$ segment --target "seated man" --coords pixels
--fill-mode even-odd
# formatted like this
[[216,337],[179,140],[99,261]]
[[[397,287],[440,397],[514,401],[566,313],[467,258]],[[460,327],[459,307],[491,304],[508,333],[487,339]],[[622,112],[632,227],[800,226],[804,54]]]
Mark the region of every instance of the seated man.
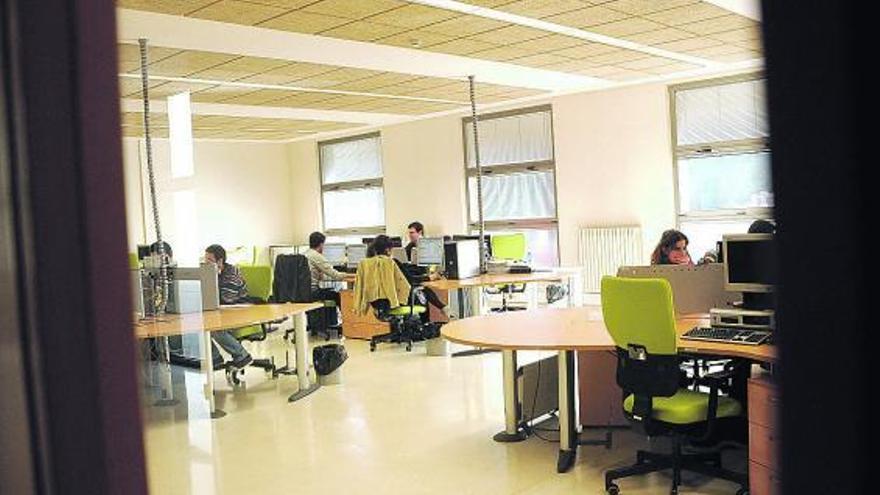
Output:
[[[344,279],[345,274],[336,270],[326,258],[323,254],[324,245],[326,240],[326,236],[319,232],[312,232],[309,237],[309,248],[304,254],[308,260],[310,269],[312,297],[315,301],[328,300],[333,300],[338,308],[340,304],[340,296],[338,291],[328,288],[323,288],[319,285],[324,281],[340,281]],[[337,326],[338,322],[335,308],[329,308],[333,310],[328,322],[328,326]]]
[[[205,260],[217,266],[218,272],[218,285],[221,304],[233,304],[244,302],[247,296],[247,287],[239,269],[235,266],[226,262],[226,251],[222,246],[214,244],[205,249]],[[211,332],[212,340],[212,358],[215,365],[222,364],[223,360],[215,343],[219,345],[233,357],[232,366],[240,369],[246,367],[254,360],[238,340],[234,336],[230,330]]]
[[406,255],[408,261],[412,262],[413,258],[412,254],[413,250],[418,244],[418,240],[424,236],[424,227],[422,223],[418,221],[414,221],[409,224],[407,228],[408,232],[407,233],[410,242],[404,247]]

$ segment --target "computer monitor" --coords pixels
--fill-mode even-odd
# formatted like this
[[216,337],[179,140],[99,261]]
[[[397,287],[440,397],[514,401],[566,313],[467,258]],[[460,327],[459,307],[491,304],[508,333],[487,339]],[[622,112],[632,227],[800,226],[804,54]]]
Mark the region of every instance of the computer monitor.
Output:
[[368,245],[372,244],[375,239],[375,237],[365,237],[361,239],[363,245]]
[[150,256],[150,245],[140,245],[140,243],[137,247],[137,256],[139,261]]
[[392,248],[399,247],[403,247],[403,241],[401,237],[399,236],[391,236],[390,239]]
[[345,260],[346,250],[346,245],[339,243],[334,243],[330,244],[324,244],[323,254],[331,265],[338,266],[343,264]]
[[[491,241],[491,236],[488,234],[484,234],[483,243],[484,248],[486,253],[486,256],[490,257],[492,256]],[[453,241],[468,240],[478,240],[479,236],[477,233],[472,235],[453,235],[452,238]]]
[[347,266],[352,268],[356,268],[361,261],[366,258],[367,250],[367,246],[362,244],[346,245]]
[[724,235],[722,250],[724,262],[724,286],[726,290],[748,293],[766,293],[773,292],[776,279],[776,250],[773,234],[741,234],[741,235]]
[[434,265],[443,266],[444,240],[441,238],[422,238],[418,240],[417,248],[417,255],[418,265],[423,266],[429,266]]

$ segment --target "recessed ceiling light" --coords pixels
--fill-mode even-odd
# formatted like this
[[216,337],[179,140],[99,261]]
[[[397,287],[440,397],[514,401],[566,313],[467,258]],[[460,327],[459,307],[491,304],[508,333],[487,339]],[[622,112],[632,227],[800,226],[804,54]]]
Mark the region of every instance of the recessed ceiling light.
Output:
[[410,45],[414,48],[418,49],[422,47],[422,43],[421,39],[413,38],[409,40]]

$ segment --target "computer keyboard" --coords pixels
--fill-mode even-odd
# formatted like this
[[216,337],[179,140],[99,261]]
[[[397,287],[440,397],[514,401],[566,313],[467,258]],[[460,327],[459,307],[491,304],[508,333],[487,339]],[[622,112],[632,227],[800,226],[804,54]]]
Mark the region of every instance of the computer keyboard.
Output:
[[770,331],[740,329],[725,327],[695,327],[682,335],[681,339],[710,341],[741,344],[752,345],[759,345],[767,342],[771,335]]

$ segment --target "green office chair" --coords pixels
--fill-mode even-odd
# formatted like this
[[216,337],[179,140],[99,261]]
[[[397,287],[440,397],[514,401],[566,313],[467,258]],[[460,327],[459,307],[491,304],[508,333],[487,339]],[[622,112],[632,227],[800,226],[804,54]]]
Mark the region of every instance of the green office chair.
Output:
[[129,253],[129,268],[133,270],[135,270],[139,268],[139,261],[137,253]]
[[672,454],[664,454],[639,450],[635,465],[606,471],[605,478],[606,493],[615,495],[620,492],[615,480],[626,477],[671,469],[673,473],[671,494],[677,495],[683,469],[741,484],[738,494],[747,493],[747,475],[722,469],[720,452],[698,453],[683,453],[683,444],[710,440],[719,422],[733,420],[742,414],[743,408],[737,400],[719,395],[719,387],[732,376],[727,371],[703,376],[701,382],[709,387],[709,394],[680,387],[681,374],[671,286],[665,279],[635,279],[603,277],[601,287],[601,301],[605,324],[616,345],[618,359],[617,382],[624,391],[623,407],[626,417],[649,436],[669,436],[672,440]]
[[[255,302],[266,302],[271,294],[272,280],[272,268],[267,265],[239,265],[242,276],[247,284],[249,297]],[[265,341],[269,333],[273,330],[275,325],[282,323],[284,319],[258,325],[253,325],[234,330],[233,335],[240,341],[256,342]],[[273,358],[254,359],[250,366],[262,369],[268,373],[272,373],[273,377],[283,374],[290,374],[287,370],[289,366],[276,368]],[[237,385],[241,382],[239,375],[228,375],[227,377],[232,385]]]
[[[515,234],[497,235],[490,236],[490,242],[492,257],[499,260],[520,261],[525,259],[527,252],[526,236],[522,233],[513,233]],[[503,312],[526,309],[519,307],[514,307],[509,305],[509,297],[514,293],[523,293],[525,290],[525,284],[503,284],[487,289],[488,294],[502,294],[502,307],[492,310],[496,312]]]

